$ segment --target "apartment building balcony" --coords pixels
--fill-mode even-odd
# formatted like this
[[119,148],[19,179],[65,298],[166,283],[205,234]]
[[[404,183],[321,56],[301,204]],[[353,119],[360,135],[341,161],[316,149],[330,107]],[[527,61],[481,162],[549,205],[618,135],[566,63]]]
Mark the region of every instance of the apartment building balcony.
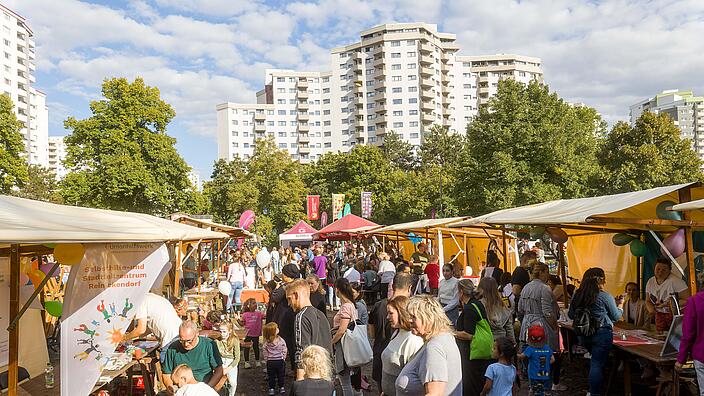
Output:
[[305,123],[298,123],[297,128],[298,132],[301,133],[307,133],[310,131],[310,127],[309,124]]
[[381,116],[377,116],[374,120],[377,125],[380,124],[386,124],[387,122],[387,117],[384,115],[379,115]]
[[298,101],[297,104],[297,109],[300,110],[306,110],[306,112],[309,108],[309,105],[307,101]]
[[386,77],[388,72],[386,67],[382,67],[378,68],[375,68],[375,73],[377,77],[385,78]]
[[377,58],[372,62],[372,66],[376,67],[381,66],[383,66],[385,63],[385,59],[382,57],[378,58]]
[[378,137],[385,136],[387,133],[387,128],[385,127],[377,126],[375,130],[377,138]]
[[441,64],[441,71],[444,75],[445,74],[449,73],[452,67],[447,63],[445,62],[445,58],[443,58],[443,62]]
[[309,114],[306,112],[298,112],[297,115],[297,121],[305,121],[307,122],[310,118],[309,119]]
[[266,131],[266,126],[263,122],[259,122],[255,124],[255,131],[259,132],[263,132]]
[[377,80],[375,80],[373,86],[371,86],[375,89],[380,89],[385,88],[386,84],[385,80],[381,79]]
[[433,65],[435,63],[433,58],[432,58],[428,56],[421,56],[419,60],[421,67],[425,67]]
[[434,52],[434,48],[431,44],[427,43],[423,43],[419,45],[419,51],[422,53],[424,53],[428,54]]
[[426,123],[432,123],[436,122],[436,117],[433,115],[429,113],[425,113],[425,112],[421,114],[420,119],[421,117],[421,122]]
[[387,106],[384,104],[380,104],[375,107],[375,112],[378,113],[385,113],[387,110]]
[[256,112],[254,116],[254,119],[257,120],[265,120],[266,118],[266,114],[263,112]]
[[460,49],[460,46],[455,42],[448,42],[444,43],[441,43],[441,47],[446,51],[452,51],[452,52],[461,50]]
[[432,111],[436,108],[435,107],[432,101],[422,101],[420,105],[421,110],[424,111]]
[[310,146],[307,144],[299,144],[298,148],[298,152],[301,154],[310,154]]
[[309,84],[307,80],[305,79],[299,79],[297,82],[297,87],[300,89],[305,90],[308,88]]
[[378,92],[375,96],[375,102],[383,102],[385,103],[387,99],[387,93],[385,92]]
[[305,90],[299,90],[296,95],[298,99],[307,99],[309,96],[308,92]]
[[420,95],[421,99],[425,101],[427,100],[431,100],[435,98],[435,93],[433,90],[429,89],[423,89],[425,90],[421,90]]
[[308,144],[310,141],[310,137],[308,133],[299,133],[298,138],[298,142]]
[[489,87],[479,87],[478,89],[478,93],[481,94],[489,94]]
[[363,92],[364,88],[364,81],[360,80],[356,80],[352,85],[352,91],[356,93]]
[[422,76],[430,77],[434,75],[435,73],[433,69],[429,67],[421,67],[420,70],[421,77]]
[[435,82],[432,80],[428,78],[422,78],[421,77],[420,82],[421,87],[427,88],[431,88],[435,86]]

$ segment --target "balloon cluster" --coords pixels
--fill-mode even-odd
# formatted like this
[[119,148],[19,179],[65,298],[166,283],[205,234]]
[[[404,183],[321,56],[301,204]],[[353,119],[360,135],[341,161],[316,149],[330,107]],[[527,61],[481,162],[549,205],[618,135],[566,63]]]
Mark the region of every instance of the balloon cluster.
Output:
[[546,232],[550,238],[553,242],[560,243],[566,243],[568,240],[568,235],[564,230],[559,227],[546,227],[538,226],[530,229],[530,239],[533,240],[541,239]]
[[[663,247],[660,249],[662,256],[667,256],[667,251],[675,258],[680,257],[685,251],[685,233],[684,229],[678,229],[662,240]],[[628,245],[632,254],[637,257],[642,257],[646,255],[648,249],[646,244],[639,239],[631,235],[623,233],[619,233],[612,236],[612,241],[615,245],[620,246]],[[682,215],[678,212],[666,209],[676,204],[675,202],[667,200],[659,203],[656,208],[656,217],[663,220],[673,220],[677,221],[682,220]]]

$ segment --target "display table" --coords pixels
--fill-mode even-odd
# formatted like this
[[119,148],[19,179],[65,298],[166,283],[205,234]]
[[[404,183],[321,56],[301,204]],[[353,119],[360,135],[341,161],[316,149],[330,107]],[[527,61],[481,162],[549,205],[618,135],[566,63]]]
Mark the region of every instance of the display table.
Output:
[[140,351],[135,355],[129,347],[125,352],[116,352],[112,355],[111,360],[101,374],[97,384],[94,387],[92,391],[94,393],[104,387],[118,377],[127,373],[130,380],[129,385],[132,386],[131,375],[131,370],[134,366],[138,366],[144,381],[144,386],[145,394],[152,396],[154,395],[152,384],[149,371],[147,367],[155,357],[155,352],[159,345],[158,341],[136,341],[131,344],[132,347],[138,347]]
[[263,289],[242,289],[240,301],[243,303],[250,298],[254,298],[258,303],[268,303],[269,299],[269,294]]

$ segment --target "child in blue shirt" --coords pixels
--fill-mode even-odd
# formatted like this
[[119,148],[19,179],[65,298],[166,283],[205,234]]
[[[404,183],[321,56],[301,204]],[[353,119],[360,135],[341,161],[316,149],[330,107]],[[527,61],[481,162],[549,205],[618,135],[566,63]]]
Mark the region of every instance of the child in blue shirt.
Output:
[[488,366],[485,375],[486,380],[484,387],[481,392],[480,396],[510,396],[517,394],[519,387],[516,381],[516,369],[512,363],[516,350],[511,340],[505,337],[503,337],[495,341],[493,351],[493,357],[499,361]]
[[551,377],[551,365],[554,361],[553,351],[545,341],[545,333],[544,329],[541,325],[537,324],[529,327],[527,340],[529,345],[518,358],[528,360],[528,374],[530,394],[536,396],[541,396],[545,395],[545,390],[550,389]]

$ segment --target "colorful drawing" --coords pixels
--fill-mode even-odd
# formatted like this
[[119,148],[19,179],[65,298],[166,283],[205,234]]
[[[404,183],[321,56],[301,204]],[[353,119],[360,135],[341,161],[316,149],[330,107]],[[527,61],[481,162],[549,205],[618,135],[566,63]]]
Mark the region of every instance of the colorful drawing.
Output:
[[129,298],[126,298],[125,301],[125,305],[122,312],[119,316],[123,317],[124,318],[128,318],[127,315],[128,312],[132,309],[134,305],[133,304],[129,302]]
[[105,322],[106,320],[108,324],[109,323],[110,323],[111,316],[110,315],[105,307],[104,300],[101,300],[101,303],[97,306],[97,310],[103,314]]
[[92,338],[93,337],[98,336],[100,335],[96,333],[97,329],[93,330],[89,329],[85,324],[81,324],[78,328],[75,328],[72,330],[82,332],[88,335]]

